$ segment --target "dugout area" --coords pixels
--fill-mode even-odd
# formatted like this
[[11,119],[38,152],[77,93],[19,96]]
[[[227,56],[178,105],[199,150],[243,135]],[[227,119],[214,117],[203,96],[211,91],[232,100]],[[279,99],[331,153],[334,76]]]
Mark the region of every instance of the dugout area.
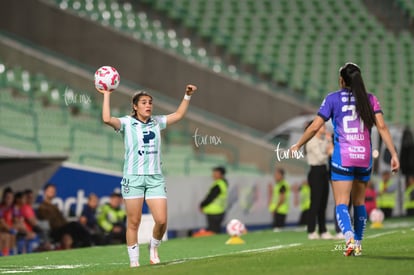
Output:
[[68,157],[66,155],[48,154],[44,154],[33,152],[29,152],[12,149],[4,147],[0,147],[0,188],[2,189],[9,186],[15,190],[31,189],[36,193],[55,172]]

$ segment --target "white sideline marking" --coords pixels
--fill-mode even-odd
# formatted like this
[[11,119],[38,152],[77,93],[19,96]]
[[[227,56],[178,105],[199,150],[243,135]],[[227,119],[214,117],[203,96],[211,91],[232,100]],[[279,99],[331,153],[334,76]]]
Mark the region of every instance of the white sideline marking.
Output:
[[73,269],[87,267],[91,266],[92,265],[84,264],[78,264],[76,265],[54,265],[34,266],[17,266],[12,269],[13,268],[0,268],[0,274],[23,273],[29,273],[35,270],[50,270],[69,269]]
[[367,239],[376,238],[391,234],[393,234],[401,231],[394,230],[394,231],[385,232],[372,235],[370,235],[364,238]]
[[6,274],[21,273],[29,273],[33,271],[26,270],[28,271],[13,270],[5,270],[7,271],[2,271],[1,274]]
[[192,257],[181,259],[179,259],[173,260],[167,263],[167,265],[173,265],[183,263],[190,261],[197,260],[206,259],[224,256],[231,255],[243,254],[248,253],[261,253],[269,251],[279,250],[280,249],[294,247],[302,245],[301,243],[294,243],[292,244],[284,245],[280,245],[262,248],[244,250],[227,253],[216,254],[212,255],[196,257]]
[[[261,253],[269,251],[272,251],[285,248],[293,247],[302,245],[299,243],[293,243],[295,244],[280,245],[262,248],[242,250],[243,251],[237,251],[228,253],[224,253],[212,255],[196,257],[192,257],[188,258],[172,260],[172,261],[165,264],[169,265],[178,264],[188,262],[188,261],[205,259],[217,257],[229,255],[234,255],[248,253]],[[7,268],[0,268],[0,274],[28,273],[30,273],[36,270],[51,270],[68,269],[72,269],[88,267],[92,266],[97,264],[79,264],[75,265],[55,265],[33,266],[18,266]],[[125,263],[110,263],[108,264],[118,265],[120,264],[125,265]]]

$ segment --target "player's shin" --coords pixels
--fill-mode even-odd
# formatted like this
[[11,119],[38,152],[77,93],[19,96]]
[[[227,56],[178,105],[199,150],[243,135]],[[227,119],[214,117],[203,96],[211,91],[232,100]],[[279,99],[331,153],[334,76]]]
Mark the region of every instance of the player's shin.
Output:
[[338,225],[342,232],[345,237],[345,241],[347,242],[352,238],[354,238],[354,233],[352,229],[350,215],[349,216],[348,206],[344,204],[340,204],[336,206],[336,214]]
[[354,223],[355,237],[356,245],[361,245],[361,241],[362,241],[366,225],[367,218],[367,214],[366,210],[365,205],[360,205],[358,206],[354,206]]

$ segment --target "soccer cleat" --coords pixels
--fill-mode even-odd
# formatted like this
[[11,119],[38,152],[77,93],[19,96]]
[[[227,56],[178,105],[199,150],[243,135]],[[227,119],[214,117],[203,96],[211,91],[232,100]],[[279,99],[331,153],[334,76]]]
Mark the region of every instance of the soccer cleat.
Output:
[[354,251],[356,246],[355,247],[355,242],[353,238],[352,238],[348,240],[346,244],[346,248],[343,254],[345,255],[343,256],[350,256],[352,255]]
[[314,232],[313,233],[309,233],[308,235],[308,239],[311,240],[316,240],[320,238],[318,233]]
[[159,260],[158,254],[157,247],[151,247],[150,243],[148,246],[150,257],[150,264],[152,265],[161,263],[160,262],[160,258]]
[[353,253],[354,256],[361,256],[362,254],[362,246],[360,245],[356,245]]
[[132,268],[139,267],[139,265],[140,267],[139,262],[130,262],[130,267]]

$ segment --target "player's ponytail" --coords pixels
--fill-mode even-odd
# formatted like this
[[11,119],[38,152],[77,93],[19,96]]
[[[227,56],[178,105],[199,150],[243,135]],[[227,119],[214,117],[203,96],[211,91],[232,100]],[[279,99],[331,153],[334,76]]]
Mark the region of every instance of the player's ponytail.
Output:
[[153,99],[151,95],[148,93],[144,91],[139,91],[135,93],[132,98],[132,106],[131,116],[133,117],[137,117],[137,113],[133,106],[138,104],[138,102],[142,96],[147,96],[151,98],[151,100]]
[[356,111],[359,115],[368,129],[372,128],[375,123],[375,116],[370,102],[368,96],[362,77],[360,68],[356,64],[352,63],[347,63],[342,67],[340,69],[340,74],[344,81],[346,86],[349,87],[352,93],[355,98],[356,104]]

